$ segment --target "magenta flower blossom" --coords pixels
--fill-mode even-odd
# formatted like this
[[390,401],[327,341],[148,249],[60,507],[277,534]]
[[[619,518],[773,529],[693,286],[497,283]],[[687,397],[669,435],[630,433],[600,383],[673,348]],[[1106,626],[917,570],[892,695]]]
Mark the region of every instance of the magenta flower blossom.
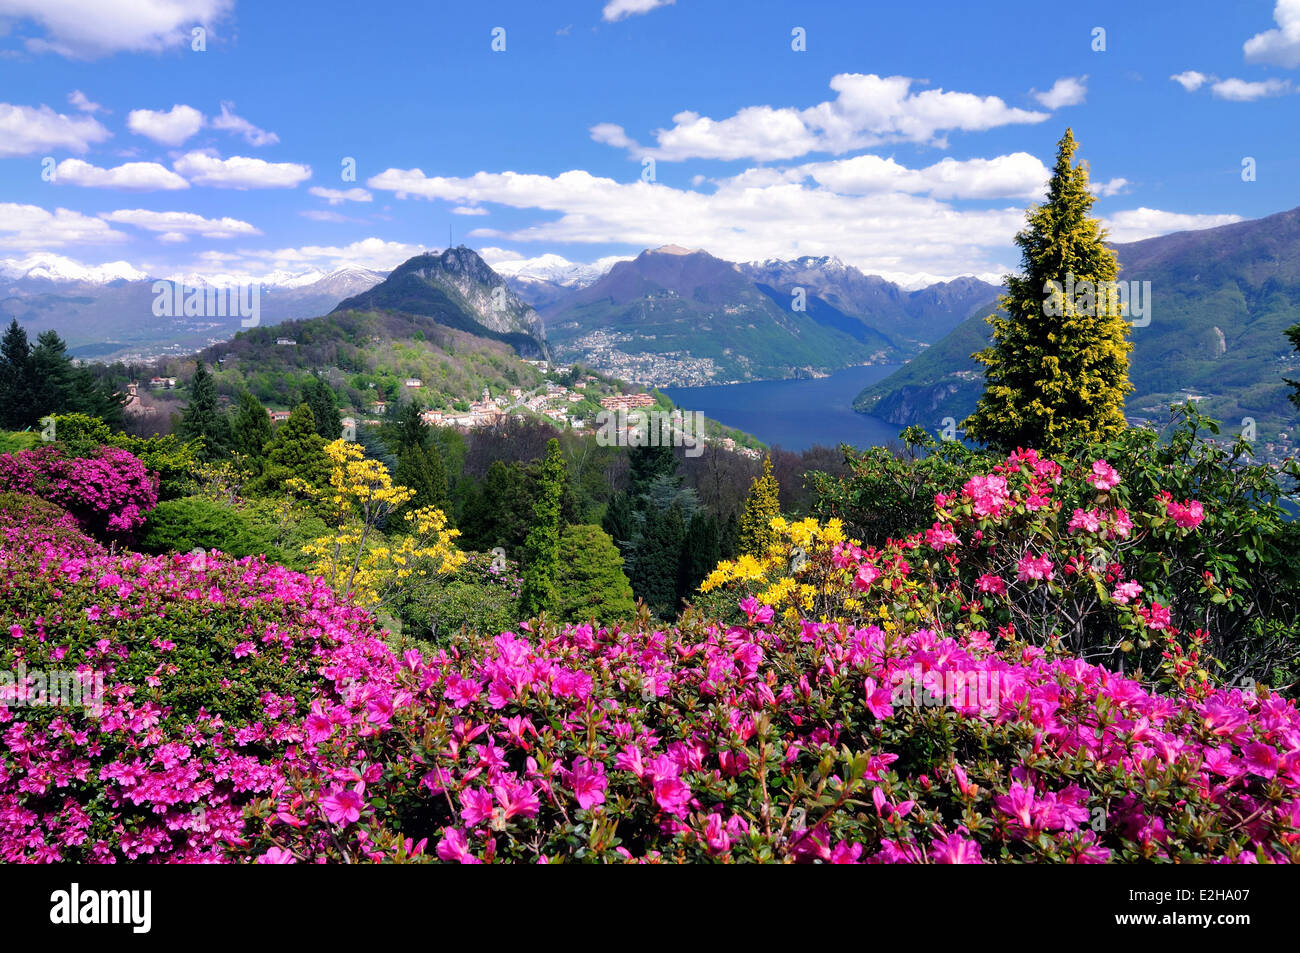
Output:
[[1104,491],[1112,489],[1121,482],[1118,472],[1104,460],[1099,460],[1092,463],[1090,483],[1097,489]]
[[568,781],[572,787],[579,806],[584,810],[590,810],[604,803],[608,780],[605,774],[605,767],[603,763],[591,761],[580,756],[575,762]]
[[332,791],[321,799],[321,806],[331,824],[338,826],[345,826],[359,821],[364,802],[363,798],[357,791],[349,789],[340,789]]

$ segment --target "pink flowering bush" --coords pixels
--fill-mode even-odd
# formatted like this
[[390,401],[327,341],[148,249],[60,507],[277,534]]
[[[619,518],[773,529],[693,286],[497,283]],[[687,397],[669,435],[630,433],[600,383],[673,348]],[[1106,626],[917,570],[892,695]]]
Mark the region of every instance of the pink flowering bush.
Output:
[[[819,534],[795,577],[816,583],[813,609],[760,603],[751,580],[727,582],[730,622],[692,610],[671,628],[642,616],[626,628],[528,622],[490,638],[456,634],[440,649],[392,651],[369,615],[341,603],[318,581],[251,559],[74,552],[42,541],[8,541],[0,552],[0,605],[10,623],[0,667],[104,673],[102,711],[18,705],[24,686],[0,698],[0,859],[21,861],[452,862],[978,863],[983,862],[1293,862],[1300,859],[1300,714],[1293,703],[1262,687],[1223,689],[1198,673],[1197,646],[1170,643],[1161,692],[1152,672],[1116,671],[1122,650],[1099,664],[1067,651],[1076,600],[1087,607],[1085,635],[1154,639],[1169,629],[1161,580],[1144,571],[1097,569],[1083,554],[1102,547],[1124,568],[1123,543],[1138,534],[1180,540],[1199,531],[1190,497],[1133,506],[1107,473],[1019,454],[936,499],[932,529],[878,548]],[[763,590],[801,593],[764,579]],[[1053,626],[1036,626],[1035,602]]]
[[[282,786],[281,761],[302,735],[301,720],[323,684],[317,670],[331,651],[359,632],[378,656],[387,653],[359,610],[338,603],[323,582],[251,559],[236,562],[225,557],[109,555],[88,538],[80,549],[29,530],[26,539],[6,538],[0,552],[0,670],[15,676],[0,692],[0,860],[41,862],[206,861],[236,859],[244,836],[243,806],[255,795],[273,793]],[[66,672],[82,684],[71,705],[49,705],[33,675]]]
[[128,536],[143,526],[147,514],[158,502],[158,481],[133,454],[117,447],[102,446],[88,456],[76,457],[67,455],[61,447],[50,445],[0,456],[0,490],[34,495],[56,503],[68,510],[91,532],[111,536]]

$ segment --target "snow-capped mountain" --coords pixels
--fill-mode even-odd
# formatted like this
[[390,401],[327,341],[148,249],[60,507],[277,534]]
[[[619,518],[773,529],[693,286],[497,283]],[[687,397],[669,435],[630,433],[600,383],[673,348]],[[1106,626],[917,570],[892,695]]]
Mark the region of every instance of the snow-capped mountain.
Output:
[[214,341],[228,339],[242,328],[239,320],[226,317],[181,317],[155,314],[155,283],[160,280],[200,289],[231,289],[252,284],[259,286],[260,323],[269,325],[292,319],[313,317],[330,312],[341,300],[365,292],[385,279],[385,273],[350,264],[329,271],[314,267],[299,271],[280,270],[261,275],[189,272],[151,275],[123,261],[89,266],[65,257],[44,253],[17,259],[0,259],[0,324],[16,317],[33,336],[47,329],[57,330],[77,357],[98,358],[120,355],[146,356],[169,352],[187,353]]
[[19,259],[0,259],[0,279],[7,281],[26,280],[65,283],[107,284],[114,281],[136,281],[148,279],[148,275],[124,261],[111,262],[95,266],[87,266],[66,257],[45,253]]

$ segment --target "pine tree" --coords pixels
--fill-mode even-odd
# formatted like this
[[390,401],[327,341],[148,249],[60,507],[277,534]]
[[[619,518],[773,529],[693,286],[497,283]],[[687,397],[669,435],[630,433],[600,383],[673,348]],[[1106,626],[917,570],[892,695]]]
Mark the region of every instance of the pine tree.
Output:
[[0,428],[11,430],[20,430],[35,424],[39,419],[34,403],[36,389],[30,344],[26,333],[15,317],[0,340]]
[[39,335],[35,346],[31,352],[31,363],[34,381],[33,410],[38,417],[53,414],[66,413],[74,410],[74,404],[78,403],[78,372],[66,350],[66,345],[54,330],[46,330]]
[[313,375],[302,386],[302,399],[311,408],[316,427],[316,432],[328,442],[339,439],[342,434],[342,423],[335,393],[332,387],[323,379]]
[[201,460],[214,460],[225,454],[229,443],[229,420],[220,409],[215,381],[200,358],[189,386],[190,399],[183,411],[176,431],[185,439],[203,438]]
[[762,557],[775,539],[775,534],[770,525],[771,520],[780,516],[779,485],[773,474],[770,457],[765,457],[763,477],[753,479],[739,524],[737,543],[738,554]]
[[1056,453],[1074,439],[1098,441],[1113,437],[1125,428],[1124,397],[1132,388],[1128,378],[1130,344],[1127,324],[1114,289],[1118,266],[1097,220],[1088,214],[1095,200],[1089,189],[1087,163],[1072,164],[1076,143],[1069,129],[1060,142],[1046,202],[1028,211],[1027,226],[1014,239],[1022,252],[1023,275],[1007,276],[1008,293],[1000,301],[1008,316],[990,315],[993,344],[972,356],[985,366],[986,387],[974,413],[962,423],[969,437],[1002,450],[1031,447],[1045,453]]
[[558,567],[562,499],[567,481],[567,471],[558,440],[553,437],[548,443],[536,500],[533,509],[534,519],[523,546],[523,580],[521,588],[521,609],[530,616],[545,610],[553,610],[557,603],[556,582]]
[[596,525],[580,524],[565,527],[561,535],[556,586],[557,594],[556,614],[560,621],[578,623],[594,619],[602,624],[631,618],[636,613],[632,589],[624,570],[623,559],[610,536]]
[[240,393],[239,402],[234,414],[231,427],[231,450],[247,457],[255,470],[259,469],[266,454],[266,449],[274,435],[269,415],[263,404],[247,389]]
[[329,459],[324,452],[326,441],[316,432],[315,423],[310,407],[304,402],[292,411],[288,420],[281,425],[266,448],[266,455],[260,475],[249,483],[248,489],[255,492],[272,494],[282,492],[288,479],[297,478],[317,487],[328,486],[332,467]]
[[677,462],[671,445],[657,444],[652,446],[639,445],[630,448],[628,452],[630,482],[629,493],[635,498],[645,493],[650,485],[662,478],[672,479],[675,485],[680,485],[682,479],[677,473]]

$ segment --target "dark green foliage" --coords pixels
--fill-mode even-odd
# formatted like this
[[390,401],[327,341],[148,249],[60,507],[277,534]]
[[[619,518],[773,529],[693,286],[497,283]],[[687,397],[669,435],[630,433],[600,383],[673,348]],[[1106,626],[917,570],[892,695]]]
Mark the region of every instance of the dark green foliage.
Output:
[[255,470],[260,468],[267,446],[273,438],[273,430],[268,412],[252,393],[246,390],[241,392],[231,425],[231,450],[248,458]]
[[302,400],[311,408],[315,424],[316,432],[328,442],[339,439],[342,433],[342,424],[336,396],[332,387],[323,379],[313,375],[302,384]]
[[465,548],[485,552],[501,546],[513,557],[519,554],[532,522],[533,487],[522,465],[495,461],[489,468],[483,481],[474,487],[465,505],[459,525],[463,534],[459,542]]
[[19,430],[30,426],[39,419],[35,404],[36,385],[29,341],[25,331],[14,318],[0,340],[0,427],[11,430]]
[[635,612],[632,589],[623,569],[623,560],[612,539],[599,526],[580,524],[565,527],[560,537],[559,562],[556,583],[557,598],[556,615],[559,620],[574,623],[592,620],[604,625],[631,618]]
[[162,502],[151,512],[139,546],[144,552],[159,553],[172,551],[189,552],[196,548],[217,550],[238,557],[263,554],[274,560],[277,555],[268,529],[249,520],[236,508],[197,497],[187,498]]
[[636,593],[659,617],[672,618],[676,614],[679,598],[680,567],[685,531],[681,505],[675,503],[662,511],[651,509],[646,514],[642,535],[635,552],[634,575],[637,584]]
[[567,484],[567,473],[558,440],[552,439],[548,444],[533,508],[533,520],[523,545],[523,582],[521,592],[521,611],[530,616],[545,611],[553,611],[557,604],[556,583],[564,491]]
[[189,399],[177,427],[177,434],[186,439],[202,438],[203,442],[200,458],[208,461],[218,459],[228,452],[230,441],[230,427],[228,418],[220,409],[216,384],[204,362],[200,359],[189,385]]
[[261,473],[249,483],[247,489],[255,493],[280,493],[285,489],[286,481],[292,478],[298,478],[313,486],[322,487],[328,485],[331,469],[330,461],[324,452],[326,442],[316,431],[315,422],[310,407],[304,403],[295,408],[288,420],[281,425],[268,445]]
[[703,580],[716,566],[721,559],[719,532],[716,518],[701,510],[693,514],[687,524],[680,560],[678,591],[681,598],[690,598]]

